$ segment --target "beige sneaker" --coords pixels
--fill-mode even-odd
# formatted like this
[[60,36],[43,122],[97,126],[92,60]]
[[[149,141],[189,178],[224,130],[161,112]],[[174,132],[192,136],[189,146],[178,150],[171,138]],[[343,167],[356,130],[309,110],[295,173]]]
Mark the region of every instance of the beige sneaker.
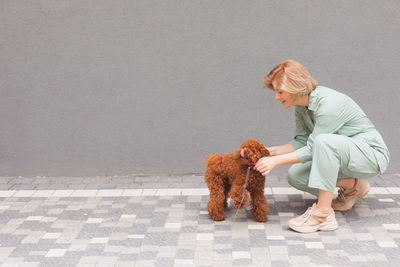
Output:
[[350,210],[353,206],[357,198],[361,198],[368,194],[370,187],[369,183],[363,180],[359,179],[355,179],[355,185],[350,189],[346,189],[340,188],[338,193],[338,197],[332,202],[332,207],[334,210],[341,211],[345,211]]
[[335,218],[335,214],[332,208],[328,215],[321,213],[317,208],[315,202],[304,214],[298,217],[292,219],[288,221],[289,227],[294,230],[301,233],[310,233],[315,232],[319,230],[324,231],[332,231],[338,229],[338,224]]

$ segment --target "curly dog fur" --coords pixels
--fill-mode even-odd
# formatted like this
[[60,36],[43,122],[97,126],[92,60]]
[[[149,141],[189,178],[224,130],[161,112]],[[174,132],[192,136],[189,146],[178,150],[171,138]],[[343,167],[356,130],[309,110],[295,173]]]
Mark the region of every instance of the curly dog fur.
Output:
[[269,156],[269,152],[261,142],[255,139],[250,139],[243,142],[238,150],[233,153],[221,154],[209,154],[203,161],[208,165],[204,175],[205,180],[210,192],[210,199],[207,206],[208,213],[213,220],[218,221],[224,220],[224,210],[227,206],[227,199],[229,195],[233,200],[235,208],[240,209],[246,206],[249,199],[251,199],[251,210],[252,214],[257,221],[262,222],[267,221],[267,213],[269,209],[264,195],[265,177],[257,171],[252,168],[250,169],[245,195],[241,206],[240,204],[242,199],[245,180],[248,166],[254,166],[257,161],[262,157]]

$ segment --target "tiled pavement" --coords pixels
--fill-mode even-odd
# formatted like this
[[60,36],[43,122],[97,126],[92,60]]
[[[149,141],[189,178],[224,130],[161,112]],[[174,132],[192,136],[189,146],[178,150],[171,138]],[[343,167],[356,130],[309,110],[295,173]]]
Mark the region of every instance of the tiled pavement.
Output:
[[333,232],[319,232],[311,234],[299,234],[288,229],[287,220],[301,213],[315,201],[314,197],[288,187],[283,175],[267,176],[266,194],[270,207],[268,223],[255,222],[248,210],[242,211],[234,218],[236,211],[232,206],[226,210],[226,221],[214,222],[209,218],[205,208],[208,200],[208,191],[201,176],[163,177],[94,177],[86,178],[56,177],[0,177],[0,265],[5,266],[217,266],[400,266],[400,174],[389,174],[369,179],[373,188],[367,197],[357,201],[354,208],[347,212],[335,212],[340,228]]

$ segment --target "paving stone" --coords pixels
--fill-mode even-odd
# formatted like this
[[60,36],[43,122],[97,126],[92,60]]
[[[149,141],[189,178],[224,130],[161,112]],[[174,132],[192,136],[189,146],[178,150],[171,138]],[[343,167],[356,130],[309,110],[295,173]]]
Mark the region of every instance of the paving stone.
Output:
[[371,182],[373,188],[366,198],[357,200],[352,211],[335,213],[339,223],[339,229],[332,232],[321,232],[303,235],[290,230],[286,224],[289,219],[302,213],[315,202],[315,198],[289,188],[284,177],[275,176],[270,178],[268,185],[275,184],[275,188],[265,190],[270,208],[268,223],[258,223],[253,219],[248,207],[237,214],[231,203],[225,212],[226,220],[221,222],[213,222],[208,215],[206,208],[209,197],[203,176],[161,177],[101,177],[95,178],[75,177],[28,177],[18,180],[12,177],[0,178],[0,185],[8,184],[7,189],[0,188],[0,262],[5,266],[15,264],[26,266],[53,266],[59,264],[61,258],[66,266],[131,266],[135,263],[139,266],[338,266],[359,266],[370,265],[398,266],[400,262],[398,251],[400,244],[400,198],[398,182],[400,175],[375,176]]

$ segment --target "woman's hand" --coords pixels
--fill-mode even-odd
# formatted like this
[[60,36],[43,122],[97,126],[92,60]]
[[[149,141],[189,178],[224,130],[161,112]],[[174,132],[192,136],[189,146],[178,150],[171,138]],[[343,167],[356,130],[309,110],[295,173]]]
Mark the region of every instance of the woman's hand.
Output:
[[271,172],[273,168],[277,166],[276,159],[275,161],[274,157],[264,157],[260,159],[259,159],[256,164],[254,168],[255,170],[259,171],[262,175],[266,176],[269,172]]

